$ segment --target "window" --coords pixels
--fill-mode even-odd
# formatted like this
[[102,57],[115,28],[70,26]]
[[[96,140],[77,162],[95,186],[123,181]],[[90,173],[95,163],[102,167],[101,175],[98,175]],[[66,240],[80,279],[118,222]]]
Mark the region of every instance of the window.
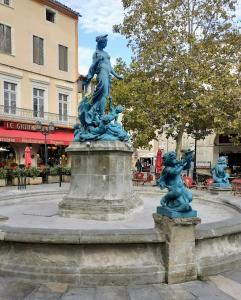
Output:
[[51,21],[49,22],[55,23],[55,12],[52,11],[48,9],[46,9],[46,20]]
[[5,5],[10,6],[10,0],[0,0],[0,4],[4,4]]
[[44,93],[45,91],[41,89],[33,88],[33,117],[43,118],[44,116]]
[[59,46],[59,70],[66,71],[68,71],[68,48],[64,46],[60,45]]
[[62,121],[67,121],[68,107],[68,95],[60,93],[59,94],[59,120]]
[[11,27],[3,24],[0,24],[0,51],[5,52],[3,53],[11,54],[12,50],[11,39]]
[[16,114],[16,96],[17,84],[5,81],[4,82],[4,112],[10,114]]
[[44,40],[42,38],[35,36],[33,36],[33,63],[35,63],[39,65],[43,65],[44,63]]

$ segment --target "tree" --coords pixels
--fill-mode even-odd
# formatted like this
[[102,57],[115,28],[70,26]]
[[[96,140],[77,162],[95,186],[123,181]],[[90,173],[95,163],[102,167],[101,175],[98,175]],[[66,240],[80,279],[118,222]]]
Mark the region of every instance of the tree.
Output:
[[198,133],[198,138],[204,137],[211,130],[215,130],[220,133],[240,133],[241,124],[240,111],[240,71],[241,37],[239,27],[234,21],[234,15],[236,0],[122,0],[125,11],[123,24],[114,26],[114,30],[126,36],[133,53],[132,61],[129,67],[119,60],[117,67],[123,71],[126,79],[121,83],[113,82],[113,95],[125,104],[126,110],[124,117],[124,123],[127,129],[132,130],[136,146],[143,146],[156,136],[156,131],[166,125],[166,134],[176,139],[177,144],[176,151],[180,152],[182,136],[184,132],[194,135]]

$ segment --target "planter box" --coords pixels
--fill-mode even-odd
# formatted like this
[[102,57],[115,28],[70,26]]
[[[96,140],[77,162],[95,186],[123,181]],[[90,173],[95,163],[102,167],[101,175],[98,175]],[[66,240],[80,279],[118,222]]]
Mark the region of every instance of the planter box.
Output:
[[71,176],[72,175],[63,175],[62,178],[63,182],[70,182]]
[[6,184],[5,179],[0,179],[0,187],[2,187],[6,186]]
[[14,186],[18,186],[18,179],[19,178],[15,177],[13,178],[12,179],[12,185]]
[[42,177],[27,177],[26,179],[26,183],[29,185],[33,185],[42,184]]
[[59,181],[59,176],[55,176],[49,175],[48,178],[48,183],[58,183]]

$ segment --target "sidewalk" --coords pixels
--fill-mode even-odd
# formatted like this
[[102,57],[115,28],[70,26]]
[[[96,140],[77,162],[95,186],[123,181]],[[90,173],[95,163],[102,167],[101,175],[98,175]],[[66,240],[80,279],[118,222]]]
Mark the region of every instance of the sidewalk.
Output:
[[79,287],[73,286],[69,286],[68,284],[56,283],[38,284],[33,282],[21,281],[11,278],[0,278],[0,300],[53,300],[57,299],[66,300],[175,300],[230,300],[232,299],[241,300],[241,269],[238,271],[234,271],[211,277],[206,281],[196,281],[173,285],[158,284],[154,285],[140,285],[118,286]]

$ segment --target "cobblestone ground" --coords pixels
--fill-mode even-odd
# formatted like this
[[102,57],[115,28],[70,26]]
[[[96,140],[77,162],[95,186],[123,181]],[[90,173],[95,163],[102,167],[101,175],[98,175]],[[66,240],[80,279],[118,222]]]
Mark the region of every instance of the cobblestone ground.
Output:
[[159,284],[161,285],[140,285],[118,286],[79,287],[56,283],[41,284],[10,278],[0,278],[0,299],[3,300],[84,300],[175,300],[193,300],[197,299],[204,300],[222,300],[241,299],[241,269],[235,271],[223,273],[223,274],[207,278],[207,281],[195,281],[181,284],[171,285]]

